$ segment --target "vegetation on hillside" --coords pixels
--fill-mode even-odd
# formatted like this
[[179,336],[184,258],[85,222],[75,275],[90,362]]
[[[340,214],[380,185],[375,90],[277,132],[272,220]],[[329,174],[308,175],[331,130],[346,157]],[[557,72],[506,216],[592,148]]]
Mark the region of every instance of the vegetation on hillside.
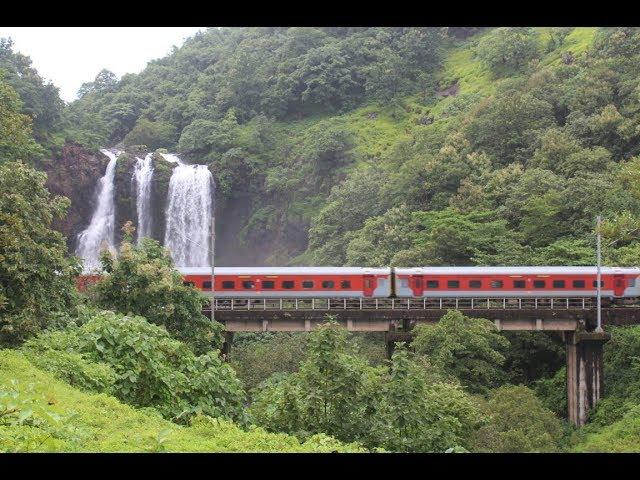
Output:
[[[277,28],[210,28],[137,74],[119,78],[105,70],[81,88],[78,100],[66,105],[8,40],[0,40],[0,348],[0,447],[0,451],[463,451],[488,452],[633,451],[640,449],[640,327],[611,328],[612,340],[605,347],[604,396],[582,429],[568,427],[562,342],[553,335],[537,332],[499,333],[490,322],[450,311],[438,325],[419,327],[411,345],[398,345],[391,360],[383,359],[380,337],[356,338],[330,321],[309,334],[239,334],[229,364],[219,358],[222,327],[200,315],[204,299],[194,288],[183,285],[166,250],[152,239],[133,246],[131,225],[126,224],[118,256],[103,255],[104,277],[84,295],[75,294],[74,278],[80,268],[53,224],[64,217],[69,203],[86,203],[87,192],[67,200],[50,194],[43,169],[56,172],[57,180],[104,167],[97,159],[77,170],[82,153],[121,143],[127,150],[116,171],[117,227],[134,218],[129,171],[136,155],[162,148],[178,151],[185,159],[208,164],[216,178],[221,263],[335,265],[592,265],[595,215],[604,215],[604,260],[609,265],[636,265],[640,256],[640,29],[630,28]],[[155,154],[155,214],[162,214],[171,167]]]

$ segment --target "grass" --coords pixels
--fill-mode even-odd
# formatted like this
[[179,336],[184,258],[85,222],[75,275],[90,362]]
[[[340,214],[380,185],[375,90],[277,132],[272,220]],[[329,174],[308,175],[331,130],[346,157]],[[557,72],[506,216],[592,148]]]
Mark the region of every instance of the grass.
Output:
[[587,434],[578,444],[573,447],[573,452],[596,452],[637,453],[640,449],[640,410],[636,408],[630,411],[620,420],[594,433]]
[[[179,426],[163,419],[149,409],[136,409],[104,394],[91,394],[80,391],[36,368],[20,352],[13,350],[0,350],[0,451],[121,452],[165,451],[180,452],[300,452],[363,451],[354,445],[345,445],[325,435],[316,435],[304,443],[290,435],[269,433],[260,428],[251,428],[246,432],[231,422],[203,417],[197,418],[191,426]],[[18,405],[18,415],[24,415],[24,421],[3,422],[2,411],[12,402]]]

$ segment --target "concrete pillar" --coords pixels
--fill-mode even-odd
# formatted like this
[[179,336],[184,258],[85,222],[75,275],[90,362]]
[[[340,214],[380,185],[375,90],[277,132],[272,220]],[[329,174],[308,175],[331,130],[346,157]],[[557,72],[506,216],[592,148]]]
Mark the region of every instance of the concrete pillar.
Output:
[[603,346],[610,338],[610,334],[606,333],[584,332],[565,332],[566,355],[567,363],[567,395],[569,420],[576,426],[581,426],[586,423],[588,413],[600,399],[602,387]]
[[395,340],[394,336],[389,334],[389,332],[385,332],[385,341],[387,356],[388,359],[391,359],[395,349]]
[[231,348],[234,334],[234,332],[223,331],[224,341],[222,345],[221,352],[220,352],[223,360],[228,361],[230,357]]

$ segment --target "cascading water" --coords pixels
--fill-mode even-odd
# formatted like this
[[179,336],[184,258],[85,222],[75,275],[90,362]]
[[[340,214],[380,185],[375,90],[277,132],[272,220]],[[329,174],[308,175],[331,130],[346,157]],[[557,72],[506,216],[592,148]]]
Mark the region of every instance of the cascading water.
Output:
[[114,178],[117,159],[121,151],[99,150],[110,159],[103,177],[98,181],[97,196],[97,204],[88,227],[78,235],[78,245],[76,251],[77,255],[83,259],[85,272],[99,266],[99,251],[105,247],[113,251],[114,245],[114,227],[115,217],[114,194]]
[[211,173],[206,165],[189,165],[184,163],[176,155],[164,154],[164,158],[168,161],[179,164],[174,168],[169,185],[165,235],[164,244],[171,252],[173,260],[177,266],[203,266],[210,264],[209,253],[209,238],[211,215],[213,203],[213,179]]
[[138,245],[141,241],[143,237],[152,237],[152,223],[153,217],[151,207],[151,183],[153,175],[152,153],[148,153],[144,159],[137,158],[133,177],[136,183],[137,201],[136,200],[137,211]]

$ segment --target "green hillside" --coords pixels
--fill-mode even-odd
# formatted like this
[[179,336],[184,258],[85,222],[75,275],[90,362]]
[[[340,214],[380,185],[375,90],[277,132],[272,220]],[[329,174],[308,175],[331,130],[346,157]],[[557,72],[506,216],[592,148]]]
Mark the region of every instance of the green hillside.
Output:
[[87,394],[36,368],[20,353],[10,350],[0,350],[0,452],[27,451],[87,452],[306,452],[359,451],[357,447],[344,445],[326,436],[318,435],[303,443],[290,435],[268,433],[258,427],[245,432],[229,421],[211,419],[204,417],[196,418],[191,426],[186,427],[164,420],[157,414],[131,407],[106,394]]

